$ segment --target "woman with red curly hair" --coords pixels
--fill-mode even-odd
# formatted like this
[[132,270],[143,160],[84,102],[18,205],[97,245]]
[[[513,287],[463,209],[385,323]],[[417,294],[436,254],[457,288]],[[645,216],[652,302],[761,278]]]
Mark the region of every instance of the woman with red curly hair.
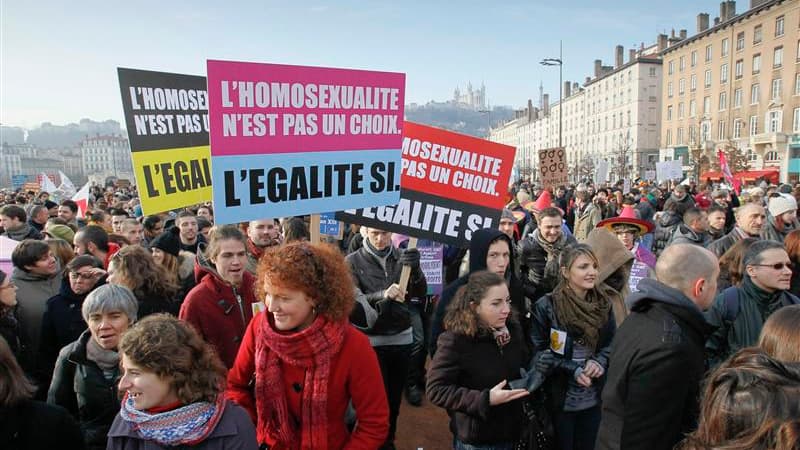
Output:
[[[367,337],[350,325],[348,319],[355,300],[354,284],[348,267],[339,251],[324,244],[300,242],[269,249],[260,259],[256,288],[267,305],[268,313],[256,315],[248,327],[234,365],[228,375],[228,396],[249,411],[256,424],[258,442],[273,450],[286,449],[376,449],[382,445],[388,432],[388,408],[378,361]],[[350,401],[356,411],[357,425],[349,432],[344,419]]]

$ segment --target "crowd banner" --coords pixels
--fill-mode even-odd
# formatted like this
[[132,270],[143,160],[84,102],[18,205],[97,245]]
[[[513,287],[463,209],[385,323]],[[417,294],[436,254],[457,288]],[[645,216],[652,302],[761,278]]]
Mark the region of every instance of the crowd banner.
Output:
[[357,70],[210,60],[207,64],[211,132],[212,178],[214,185],[215,220],[219,223],[233,223],[266,217],[291,216],[398,203],[400,193],[400,171],[405,85],[405,74]]
[[124,114],[131,151],[132,162],[143,213],[148,215],[210,201],[212,197],[210,156],[209,145],[208,99],[205,77],[199,76],[122,68],[118,68],[118,74]]
[[539,150],[539,167],[541,184],[544,189],[551,188],[555,189],[560,186],[565,186],[569,184],[568,171],[566,160],[566,154],[564,148],[551,148]]
[[411,122],[405,122],[402,146],[402,163],[401,190],[399,202],[390,206],[371,207],[360,209],[349,209],[337,212],[337,220],[368,226],[461,247],[467,247],[474,231],[484,228],[497,227],[505,201],[506,187],[514,161],[516,148]]

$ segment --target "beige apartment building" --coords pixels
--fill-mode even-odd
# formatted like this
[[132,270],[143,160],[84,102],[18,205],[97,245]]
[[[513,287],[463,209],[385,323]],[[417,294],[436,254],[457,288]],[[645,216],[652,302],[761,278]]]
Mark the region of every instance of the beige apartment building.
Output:
[[[661,53],[663,60],[663,83],[661,107],[661,160],[683,158],[688,175],[702,175],[710,166],[709,161],[717,158],[717,149],[732,144],[750,161],[750,170],[777,170],[782,181],[797,182],[800,175],[800,0],[752,0],[747,10],[737,15],[735,1],[722,1],[718,17],[711,20],[708,13],[697,15],[697,33],[687,38],[673,42]],[[697,167],[690,163],[695,159],[689,155],[700,155],[702,163]]]

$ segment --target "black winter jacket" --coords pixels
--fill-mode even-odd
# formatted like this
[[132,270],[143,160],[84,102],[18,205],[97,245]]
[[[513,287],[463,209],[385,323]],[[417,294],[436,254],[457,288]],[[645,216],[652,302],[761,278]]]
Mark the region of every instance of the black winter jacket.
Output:
[[85,448],[78,424],[72,416],[63,408],[38,401],[26,400],[11,407],[0,407],[0,447],[4,450],[27,450],[40,449],[81,450]]
[[385,260],[385,270],[376,257],[369,253],[365,245],[347,256],[346,260],[350,265],[356,286],[366,297],[367,302],[378,311],[378,319],[370,329],[365,330],[366,334],[383,335],[392,335],[402,332],[411,326],[410,315],[407,303],[412,297],[423,298],[427,293],[427,285],[425,277],[420,268],[412,270],[407,289],[406,302],[401,303],[385,297],[384,292],[391,284],[399,282],[402,269],[402,265],[398,263],[402,250],[393,247]]
[[[575,339],[581,338],[570,333],[559,323],[555,313],[552,297],[548,294],[539,299],[534,306],[533,317],[532,339],[535,349],[534,360],[538,359],[538,354],[550,350],[551,338],[550,339],[551,329],[562,331],[567,331],[566,351],[564,357],[557,359],[558,363],[547,377],[544,386],[548,395],[546,396],[548,409],[552,417],[558,418],[563,411],[566,394],[570,377],[574,377],[575,370],[579,367],[578,363],[572,360],[572,354],[570,350]],[[612,341],[615,335],[616,325],[613,313],[613,308],[609,308],[609,319],[600,331],[598,344],[591,359],[599,363],[607,372]],[[605,377],[601,377],[598,381],[598,389],[602,389]]]
[[[536,240],[534,236],[527,235],[524,239],[520,240],[518,244],[517,255],[518,260],[517,264],[520,275],[520,279],[523,283],[525,294],[531,302],[534,302],[542,296],[553,291],[557,281],[553,276],[546,276],[546,269],[548,261],[548,254]],[[563,248],[577,243],[576,239],[571,235],[565,237],[565,242]],[[558,255],[556,255],[553,263],[557,263]],[[537,229],[531,233],[540,233]]]
[[526,368],[530,356],[519,325],[515,323],[508,323],[511,341],[500,350],[492,334],[485,330],[475,337],[445,332],[439,337],[440,344],[427,375],[427,395],[432,403],[446,409],[450,417],[450,430],[460,441],[473,445],[512,443],[519,438],[521,427],[521,400],[494,406],[489,406],[489,390],[503,380],[510,381],[520,377],[520,369]]
[[666,247],[672,238],[674,231],[682,222],[682,217],[670,211],[664,211],[657,221],[654,236],[653,252],[657,257]]
[[614,449],[632,449],[665,450],[670,449],[695,427],[698,413],[699,387],[704,371],[703,344],[711,329],[705,322],[699,309],[681,292],[650,279],[644,279],[639,285],[640,291],[629,296],[627,301],[631,313],[617,331],[613,344],[605,388],[602,397],[602,419],[595,449],[599,450]]
[[76,341],[62,349],[58,357],[48,395],[48,403],[64,407],[79,420],[84,439],[89,449],[105,449],[107,440],[106,435],[120,407],[117,385],[120,376],[118,368],[110,381],[105,377],[102,370],[97,364],[87,358],[86,349],[87,343],[91,336],[87,329]]
[[735,227],[731,231],[721,238],[708,245],[708,250],[715,254],[719,258],[723,255],[736,243],[744,238],[745,234],[739,227]]

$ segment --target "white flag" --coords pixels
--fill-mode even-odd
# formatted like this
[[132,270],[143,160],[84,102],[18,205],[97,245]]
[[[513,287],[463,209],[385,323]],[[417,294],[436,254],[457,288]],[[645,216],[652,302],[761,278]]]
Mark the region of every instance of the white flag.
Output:
[[64,197],[70,198],[76,194],[76,188],[66,174],[59,170],[58,173],[61,180],[61,185],[57,188],[64,193]]
[[80,218],[85,218],[86,213],[88,209],[88,205],[90,186],[91,182],[87,182],[71,199],[76,202],[78,206],[79,211],[77,216]]
[[54,193],[58,189],[49,177],[48,175],[43,172],[40,175],[40,190],[49,193]]

